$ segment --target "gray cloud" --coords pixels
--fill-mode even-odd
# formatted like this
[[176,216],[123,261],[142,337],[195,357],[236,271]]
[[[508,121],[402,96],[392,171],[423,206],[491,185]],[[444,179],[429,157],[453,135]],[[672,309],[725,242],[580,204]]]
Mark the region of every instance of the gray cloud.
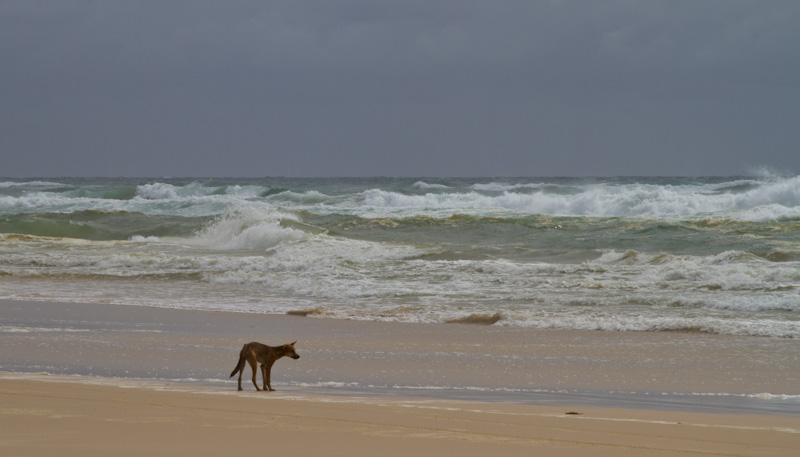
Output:
[[800,29],[800,6],[797,2],[709,1],[617,1],[391,2],[357,1],[317,2],[291,1],[167,2],[64,1],[44,2],[6,1],[0,3],[0,176],[94,175],[344,175],[696,175],[748,173],[749,167],[764,166],[795,173],[800,172]]

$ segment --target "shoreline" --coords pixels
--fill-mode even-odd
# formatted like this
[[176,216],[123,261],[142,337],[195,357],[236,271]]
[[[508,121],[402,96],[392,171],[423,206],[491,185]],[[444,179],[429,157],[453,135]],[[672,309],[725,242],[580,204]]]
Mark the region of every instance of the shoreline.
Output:
[[[352,321],[311,317],[186,310],[120,305],[8,301],[0,299],[0,371],[166,381],[235,391],[236,378],[228,379],[242,344],[254,340],[274,345],[297,340],[301,360],[279,360],[273,371],[273,385],[280,389],[331,396],[356,396],[414,398],[542,405],[551,404],[726,413],[800,414],[800,341],[793,340],[690,333],[607,332],[578,330],[536,329],[456,324],[425,324]],[[252,389],[249,366],[243,377],[243,388]]]
[[[273,383],[273,387],[279,387],[280,394],[272,392],[263,394],[247,388],[238,394],[271,395],[285,395],[291,398],[312,400],[321,398],[335,402],[360,401],[401,401],[471,403],[489,405],[515,405],[536,407],[589,408],[699,414],[738,415],[762,415],[778,417],[800,417],[800,399],[797,395],[751,394],[657,393],[647,392],[567,391],[494,392],[472,388],[458,389],[371,386],[367,389],[337,384],[321,386]],[[147,390],[227,395],[237,393],[235,378],[229,382],[222,380],[166,379],[92,376],[82,375],[60,375],[44,372],[14,372],[0,371],[0,382],[20,380],[47,383],[113,387]],[[243,376],[243,386],[250,382],[248,376]]]

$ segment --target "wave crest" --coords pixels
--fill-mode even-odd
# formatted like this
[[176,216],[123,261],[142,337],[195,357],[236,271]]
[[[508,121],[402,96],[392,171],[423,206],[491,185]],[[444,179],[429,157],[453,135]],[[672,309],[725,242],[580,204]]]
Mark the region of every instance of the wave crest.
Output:
[[270,206],[238,205],[231,205],[225,212],[216,218],[192,238],[194,242],[216,249],[231,250],[265,250],[273,248],[283,242],[302,239],[306,234],[300,230],[280,225],[283,219],[293,219],[292,215],[280,211]]
[[418,181],[414,183],[412,187],[420,189],[446,189],[450,187],[442,184],[428,183],[422,181]]
[[[698,218],[712,215],[748,221],[789,220],[800,219],[800,176],[769,180],[737,180],[713,184],[657,184],[636,182],[621,184],[612,182],[583,184],[566,187],[542,183],[505,184],[499,183],[472,184],[467,191],[440,192],[417,195],[380,189],[365,190],[361,196],[361,209],[374,212],[380,209],[405,210],[409,215],[425,211],[438,210],[477,214],[496,209],[529,214],[543,214],[557,216]],[[414,187],[425,189],[430,188],[417,182]]]

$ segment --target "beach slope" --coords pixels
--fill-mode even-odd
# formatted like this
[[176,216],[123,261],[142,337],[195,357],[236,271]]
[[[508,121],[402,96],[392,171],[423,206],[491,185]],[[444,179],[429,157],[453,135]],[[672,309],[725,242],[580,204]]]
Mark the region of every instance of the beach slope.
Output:
[[109,455],[122,456],[227,455],[231,454],[384,456],[405,455],[474,456],[536,455],[541,456],[658,456],[683,455],[789,456],[800,447],[800,417],[718,414],[596,408],[571,409],[562,407],[397,399],[333,398],[274,393],[217,393],[212,390],[174,391],[146,387],[128,388],[77,382],[53,382],[11,377],[0,380],[0,454],[7,456],[65,456]]

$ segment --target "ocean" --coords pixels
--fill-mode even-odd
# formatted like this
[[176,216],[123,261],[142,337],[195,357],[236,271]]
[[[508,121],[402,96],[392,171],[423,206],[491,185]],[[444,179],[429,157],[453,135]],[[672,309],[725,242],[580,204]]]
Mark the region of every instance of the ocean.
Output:
[[765,175],[752,177],[662,178],[257,178],[94,178],[0,179],[0,300],[79,302],[260,313],[291,313],[345,319],[438,323],[465,322],[503,326],[621,331],[698,332],[800,339],[800,177]]

